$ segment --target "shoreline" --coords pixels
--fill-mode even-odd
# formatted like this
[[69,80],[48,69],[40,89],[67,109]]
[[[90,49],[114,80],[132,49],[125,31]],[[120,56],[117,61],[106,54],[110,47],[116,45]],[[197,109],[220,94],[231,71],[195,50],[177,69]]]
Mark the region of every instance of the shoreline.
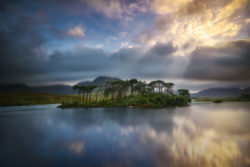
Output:
[[145,104],[130,105],[114,104],[82,104],[62,104],[56,107],[59,108],[132,108],[153,109],[165,108],[182,107],[190,106],[191,103],[187,103],[183,104],[167,105]]

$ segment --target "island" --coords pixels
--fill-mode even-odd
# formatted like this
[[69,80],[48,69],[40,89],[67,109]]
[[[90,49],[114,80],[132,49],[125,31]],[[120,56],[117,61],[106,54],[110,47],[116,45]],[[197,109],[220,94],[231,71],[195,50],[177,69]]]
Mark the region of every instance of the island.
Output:
[[173,89],[174,84],[170,82],[165,82],[161,80],[156,80],[149,83],[135,79],[128,80],[121,80],[107,81],[105,85],[76,85],[72,87],[75,93],[72,97],[72,99],[67,101],[63,101],[59,108],[99,108],[122,107],[149,108],[158,108],[174,106],[184,106],[188,105],[191,101],[189,90],[185,89],[179,89],[175,93]]

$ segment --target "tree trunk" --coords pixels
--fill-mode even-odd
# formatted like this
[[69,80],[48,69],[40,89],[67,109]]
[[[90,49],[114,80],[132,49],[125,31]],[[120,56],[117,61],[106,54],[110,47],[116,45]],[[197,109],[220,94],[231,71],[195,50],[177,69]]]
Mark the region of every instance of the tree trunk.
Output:
[[130,95],[132,98],[133,94],[134,89],[132,85],[131,87],[131,93]]
[[90,91],[89,102],[90,104],[91,102],[91,93]]
[[90,92],[87,92],[85,100],[87,104],[88,103],[89,93]]
[[83,96],[83,105],[85,103],[86,99],[85,95],[86,97],[86,93],[84,91]]
[[96,94],[96,103],[97,103],[99,91],[97,91]]

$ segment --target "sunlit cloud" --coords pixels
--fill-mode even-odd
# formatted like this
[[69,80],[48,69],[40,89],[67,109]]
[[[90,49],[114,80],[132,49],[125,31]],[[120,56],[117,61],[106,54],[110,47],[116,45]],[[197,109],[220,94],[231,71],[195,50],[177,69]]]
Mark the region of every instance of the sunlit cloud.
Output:
[[[156,1],[154,2],[160,6],[155,8],[161,12],[156,12],[161,15],[168,13],[168,15],[161,16],[157,17],[155,21],[154,26],[150,29],[141,33],[138,37],[138,41],[150,45],[154,45],[158,42],[168,42],[172,41],[179,49],[177,52],[178,55],[186,55],[191,52],[197,47],[206,45],[210,46],[214,46],[219,43],[228,41],[233,40],[245,38],[242,33],[241,29],[248,24],[247,17],[242,16],[246,11],[245,6],[249,5],[249,1],[245,0],[233,0],[228,2],[216,1],[211,2],[206,0],[200,1],[196,0],[190,1],[178,1],[175,3],[171,3],[177,7],[172,7],[166,4],[171,4],[169,1]],[[197,5],[204,6],[201,8],[203,9],[195,8],[191,5]],[[171,10],[168,9],[169,6]],[[202,10],[202,12],[197,11]],[[162,12],[165,11],[166,13]]]
[[153,0],[155,1],[151,2],[152,3],[152,7],[157,14],[163,15],[168,14],[174,12],[175,12],[183,5],[191,1],[192,0],[175,0],[174,2],[171,0]]
[[81,25],[77,25],[77,26],[70,28],[69,27],[68,34],[71,36],[77,38],[83,38],[85,35],[86,28]]

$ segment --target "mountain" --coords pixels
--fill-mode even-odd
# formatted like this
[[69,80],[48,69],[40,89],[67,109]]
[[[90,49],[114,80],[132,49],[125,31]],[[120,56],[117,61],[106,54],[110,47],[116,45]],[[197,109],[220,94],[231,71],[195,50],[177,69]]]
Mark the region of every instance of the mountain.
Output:
[[98,85],[103,86],[105,85],[107,81],[112,81],[121,80],[121,79],[114,77],[101,76],[99,77],[98,77],[92,81],[88,81],[76,83],[78,84],[75,84],[79,86],[84,85]]
[[212,97],[216,98],[231,97],[238,97],[244,94],[250,94],[250,87],[242,89],[236,88],[211,88],[199,91],[198,93],[195,93],[190,96],[194,97]]

